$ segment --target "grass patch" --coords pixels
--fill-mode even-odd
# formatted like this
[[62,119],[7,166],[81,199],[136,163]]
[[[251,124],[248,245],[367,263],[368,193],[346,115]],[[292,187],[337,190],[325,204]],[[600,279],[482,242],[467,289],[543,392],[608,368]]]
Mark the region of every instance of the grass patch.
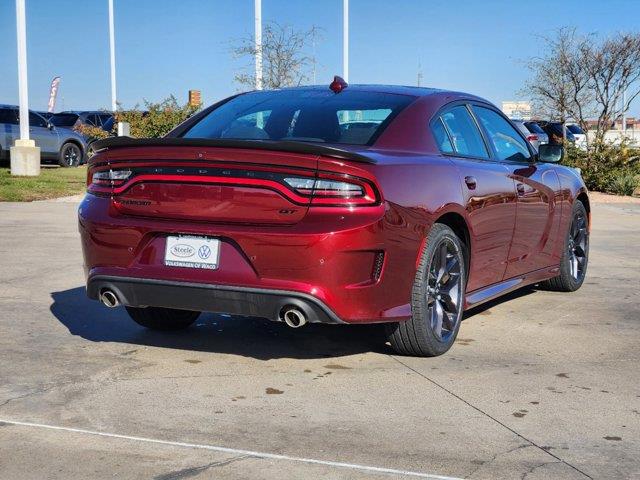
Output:
[[86,165],[75,168],[42,167],[39,177],[12,177],[8,168],[0,168],[0,201],[23,202],[55,198],[80,194],[86,190]]

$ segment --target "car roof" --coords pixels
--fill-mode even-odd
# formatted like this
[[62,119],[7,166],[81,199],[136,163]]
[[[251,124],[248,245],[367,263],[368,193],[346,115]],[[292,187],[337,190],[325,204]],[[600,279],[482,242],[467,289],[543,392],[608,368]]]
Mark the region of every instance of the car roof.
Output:
[[[490,101],[475,95],[463,92],[427,87],[423,87],[400,85],[366,84],[349,84],[345,91],[356,91],[413,96],[416,101],[423,100],[436,107],[436,109],[453,101],[475,101],[493,105]],[[309,86],[289,87],[271,90],[272,92],[295,91],[329,91],[328,85],[311,85]],[[261,92],[262,91],[253,91],[245,92],[245,94],[252,94]],[[269,92],[269,90],[264,90],[264,92]]]
[[[397,94],[402,94],[416,96],[423,96],[435,94],[444,91],[434,88],[399,85],[365,84],[348,84],[347,90],[351,91],[355,90],[360,91],[366,91],[382,93]],[[287,87],[278,89],[274,89],[274,91],[310,91],[327,90],[329,85],[307,85],[309,86]]]

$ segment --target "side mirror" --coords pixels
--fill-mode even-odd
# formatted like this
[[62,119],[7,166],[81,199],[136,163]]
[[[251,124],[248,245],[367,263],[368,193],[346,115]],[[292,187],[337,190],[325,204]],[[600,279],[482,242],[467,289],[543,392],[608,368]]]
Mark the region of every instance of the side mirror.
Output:
[[47,127],[49,130],[53,130],[54,129],[54,125],[52,123],[48,122],[47,123]]
[[553,163],[557,163],[561,161],[564,157],[564,147],[560,145],[546,144],[539,146],[538,153],[538,159],[540,162]]

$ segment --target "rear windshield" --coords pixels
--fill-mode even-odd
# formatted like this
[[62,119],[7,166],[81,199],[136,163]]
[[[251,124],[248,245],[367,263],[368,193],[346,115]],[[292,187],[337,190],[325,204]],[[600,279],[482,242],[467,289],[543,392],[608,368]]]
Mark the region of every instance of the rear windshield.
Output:
[[584,135],[584,131],[577,125],[572,125],[574,124],[570,125],[567,125],[567,129],[572,133],[575,134]]
[[193,138],[263,140],[284,140],[341,144],[367,145],[373,143],[392,118],[417,97],[411,96],[349,90],[336,94],[328,90],[290,90],[257,92],[241,95],[223,104],[201,119],[186,132],[182,137]]
[[75,114],[55,114],[49,120],[53,125],[61,127],[72,127],[76,122],[79,116]]
[[530,132],[532,133],[539,134],[543,134],[545,133],[543,129],[536,123],[532,122],[526,122],[525,125]]

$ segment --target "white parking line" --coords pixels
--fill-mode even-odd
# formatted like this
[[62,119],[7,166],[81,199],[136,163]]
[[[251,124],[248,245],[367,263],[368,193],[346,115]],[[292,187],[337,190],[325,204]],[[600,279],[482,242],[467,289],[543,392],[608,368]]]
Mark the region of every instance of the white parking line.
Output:
[[322,460],[245,450],[209,445],[164,440],[82,429],[35,423],[12,420],[0,418],[0,423],[11,425],[44,429],[61,431],[142,442],[149,443],[219,452],[258,458],[286,461],[327,466],[375,473],[399,475],[436,480],[463,480],[459,478],[411,471],[339,462]]

